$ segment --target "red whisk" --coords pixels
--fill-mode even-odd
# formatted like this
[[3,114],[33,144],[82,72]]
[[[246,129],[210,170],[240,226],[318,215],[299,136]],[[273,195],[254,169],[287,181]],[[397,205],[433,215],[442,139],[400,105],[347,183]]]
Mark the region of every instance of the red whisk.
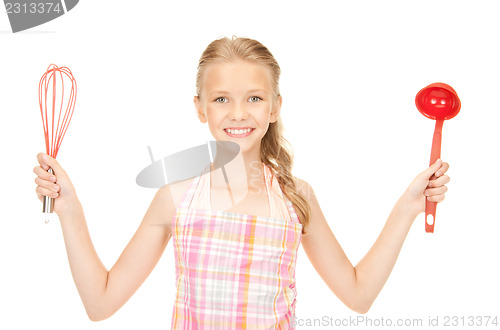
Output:
[[[39,85],[39,101],[43,124],[46,148],[46,153],[55,159],[73,114],[76,100],[77,90],[77,84],[69,68],[65,67],[59,67],[55,64],[51,64],[41,79]],[[45,223],[49,223],[49,213],[53,212],[54,199],[44,195],[43,204],[43,212],[45,215]],[[69,89],[69,84],[72,84],[69,93],[65,88],[65,84]],[[52,168],[49,168],[49,173],[53,174]]]

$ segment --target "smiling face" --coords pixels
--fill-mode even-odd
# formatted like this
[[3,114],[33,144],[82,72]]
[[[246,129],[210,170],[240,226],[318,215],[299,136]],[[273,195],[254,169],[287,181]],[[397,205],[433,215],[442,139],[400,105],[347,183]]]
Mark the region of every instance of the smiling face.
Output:
[[281,97],[275,98],[273,91],[270,70],[264,65],[239,60],[230,62],[218,63],[213,63],[207,66],[203,78],[201,94],[194,99],[199,119],[204,123],[208,122],[209,129],[216,140],[221,141],[231,141],[239,144],[242,153],[260,159],[260,143],[267,131],[270,123],[275,122],[278,118],[281,105]]

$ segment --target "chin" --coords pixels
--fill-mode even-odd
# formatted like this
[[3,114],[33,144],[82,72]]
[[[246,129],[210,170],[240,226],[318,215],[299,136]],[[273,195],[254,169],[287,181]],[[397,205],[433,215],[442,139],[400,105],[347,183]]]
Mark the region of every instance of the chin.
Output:
[[240,153],[245,154],[251,152],[256,149],[256,148],[260,150],[260,144],[262,137],[259,138],[258,135],[259,130],[254,130],[252,133],[245,137],[230,137],[224,130],[223,132],[217,131],[217,135],[213,134],[217,141],[228,141],[237,143],[240,147]]
[[255,143],[251,143],[255,141],[246,141],[237,139],[225,138],[224,137],[223,141],[227,141],[234,142],[238,144],[240,148],[240,152],[243,154],[246,154],[250,152],[255,149],[260,147],[260,142],[258,147]]

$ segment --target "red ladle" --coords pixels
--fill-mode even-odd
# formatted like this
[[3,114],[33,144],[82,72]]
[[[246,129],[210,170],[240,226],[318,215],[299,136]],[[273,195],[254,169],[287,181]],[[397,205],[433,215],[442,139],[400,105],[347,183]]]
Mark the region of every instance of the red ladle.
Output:
[[[432,142],[432,146],[430,162],[430,167],[440,157],[441,149],[441,144],[442,128],[444,120],[448,120],[456,116],[459,112],[461,107],[461,103],[455,90],[449,85],[442,83],[433,83],[420,90],[417,94],[415,99],[416,107],[425,117],[436,120],[435,130]],[[425,216],[425,230],[430,233],[434,233],[434,227],[437,202],[431,202],[426,199]],[[434,175],[431,180],[437,179]]]

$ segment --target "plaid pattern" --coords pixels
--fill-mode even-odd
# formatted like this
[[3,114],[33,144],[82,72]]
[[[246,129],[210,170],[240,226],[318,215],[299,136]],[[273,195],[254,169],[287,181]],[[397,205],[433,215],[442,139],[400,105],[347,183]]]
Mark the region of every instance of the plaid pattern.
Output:
[[[176,216],[173,231],[173,236],[176,272],[176,297],[173,310],[172,329],[294,329],[296,296],[295,279],[295,267],[298,247],[301,239],[302,226],[290,201],[274,198],[271,192],[271,183],[265,180],[270,203],[278,201],[286,202],[292,221],[276,218],[202,209],[189,208],[200,179],[200,175],[194,181],[184,196]],[[271,173],[265,164],[266,176]],[[278,184],[274,177],[273,184]]]

